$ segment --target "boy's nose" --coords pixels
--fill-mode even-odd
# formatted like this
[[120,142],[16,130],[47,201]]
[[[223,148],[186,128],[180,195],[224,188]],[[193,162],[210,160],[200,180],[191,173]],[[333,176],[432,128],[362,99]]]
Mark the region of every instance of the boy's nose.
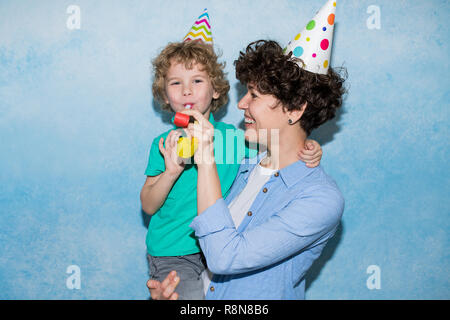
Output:
[[183,91],[183,95],[185,96],[190,95],[192,94],[192,90],[190,86],[184,86]]

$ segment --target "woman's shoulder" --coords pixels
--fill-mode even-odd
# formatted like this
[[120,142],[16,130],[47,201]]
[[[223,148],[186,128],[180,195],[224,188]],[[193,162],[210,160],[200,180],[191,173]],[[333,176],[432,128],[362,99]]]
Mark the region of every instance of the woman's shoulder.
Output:
[[335,181],[325,172],[321,166],[313,168],[308,168],[308,173],[291,186],[285,196],[290,198],[290,208],[292,208],[293,217],[293,221],[297,221],[302,226],[306,218],[309,222],[309,225],[319,228],[330,228],[336,225],[342,217],[345,205],[345,201],[342,193],[339,189]]
[[313,189],[322,188],[334,190],[335,193],[341,193],[339,188],[336,182],[324,169],[321,165],[317,166],[317,167],[309,169],[310,173],[304,178],[304,182],[308,185],[307,189]]
[[343,209],[345,201],[342,193],[335,180],[320,166],[311,169],[311,173],[305,177],[305,186],[300,193],[301,197],[309,197],[316,198],[325,205],[330,205],[339,208]]

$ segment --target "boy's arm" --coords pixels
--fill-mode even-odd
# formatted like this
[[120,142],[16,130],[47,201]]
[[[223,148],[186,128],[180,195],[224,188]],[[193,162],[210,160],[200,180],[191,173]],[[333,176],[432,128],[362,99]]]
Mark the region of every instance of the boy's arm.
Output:
[[178,177],[178,175],[174,176],[165,171],[157,176],[148,176],[142,189],[140,193],[140,198],[143,211],[150,215],[152,215],[159,210],[159,209],[164,203],[173,185]]
[[[151,158],[155,160],[162,157],[164,160],[164,170],[162,173],[155,175],[148,175],[140,194],[140,198],[143,211],[152,216],[164,203],[175,182],[184,169],[184,164],[178,161],[178,158],[176,153],[178,137],[182,134],[177,131],[171,131],[168,135],[165,142],[162,136],[157,143],[152,144],[151,154]],[[160,151],[161,155],[155,155]],[[149,173],[153,171],[146,171]]]

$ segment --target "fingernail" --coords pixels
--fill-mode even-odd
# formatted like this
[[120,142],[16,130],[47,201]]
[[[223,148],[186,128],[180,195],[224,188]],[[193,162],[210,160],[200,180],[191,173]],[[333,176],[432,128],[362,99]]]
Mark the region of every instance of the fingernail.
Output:
[[180,279],[177,275],[174,279],[175,282],[178,282]]

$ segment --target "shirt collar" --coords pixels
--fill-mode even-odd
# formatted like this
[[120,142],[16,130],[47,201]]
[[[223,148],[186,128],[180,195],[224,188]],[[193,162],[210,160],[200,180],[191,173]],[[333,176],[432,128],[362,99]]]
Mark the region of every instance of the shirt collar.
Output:
[[214,118],[212,112],[210,112],[210,115],[208,121],[214,126],[212,127],[216,127],[216,123]]
[[[285,185],[289,188],[301,180],[315,170],[315,168],[308,168],[305,163],[300,160],[297,161],[282,169],[273,173],[275,174],[278,172],[281,178]],[[263,152],[252,158],[245,158],[239,170],[239,174],[245,173],[244,179],[247,180],[249,174],[256,165],[266,156],[267,152]]]
[[280,170],[279,171],[281,178],[288,188],[300,181],[311,173],[317,169],[313,168],[308,168],[304,162],[300,160],[297,161],[284,168]]
[[256,157],[250,158],[244,158],[244,159],[239,169],[239,174],[243,173],[247,173],[251,171],[262,159],[266,156],[267,152],[261,152],[263,153],[259,153]]

